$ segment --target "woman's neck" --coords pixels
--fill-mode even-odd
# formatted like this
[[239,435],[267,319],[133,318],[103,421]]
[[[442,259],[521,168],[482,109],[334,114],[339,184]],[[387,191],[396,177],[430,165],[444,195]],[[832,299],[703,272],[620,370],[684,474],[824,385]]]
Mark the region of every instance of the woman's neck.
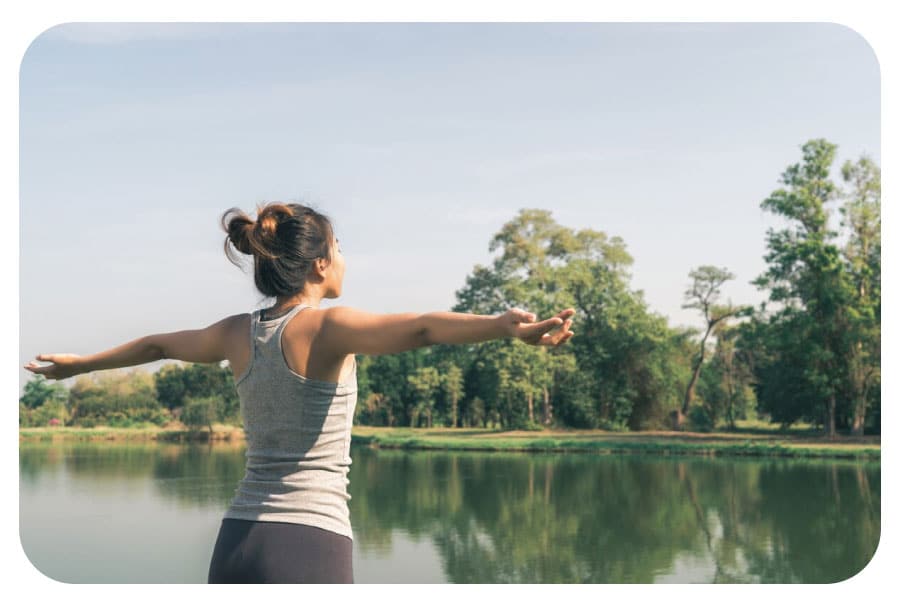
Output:
[[289,299],[277,300],[275,304],[265,310],[267,315],[280,315],[283,311],[287,311],[296,306],[301,305],[306,305],[317,309],[319,304],[319,299],[308,297],[296,297]]

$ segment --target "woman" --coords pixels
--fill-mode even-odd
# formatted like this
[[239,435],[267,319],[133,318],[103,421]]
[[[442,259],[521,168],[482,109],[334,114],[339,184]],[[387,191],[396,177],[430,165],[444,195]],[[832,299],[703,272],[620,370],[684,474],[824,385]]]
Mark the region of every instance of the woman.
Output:
[[556,346],[565,343],[574,333],[568,329],[574,309],[563,310],[555,317],[535,323],[536,315],[515,308],[497,316],[447,312],[387,314],[374,314],[342,306],[321,308],[320,300],[339,298],[346,266],[329,220],[317,211],[298,204],[275,203],[258,207],[256,222],[234,207],[222,215],[226,257],[238,264],[232,249],[253,256],[255,286],[265,296],[275,298],[273,306],[227,317],[203,329],[145,336],[110,350],[87,357],[70,354],[40,354],[36,358],[53,364],[39,367],[33,360],[25,368],[53,380],[97,370],[123,367],[165,359],[202,363],[229,362],[234,375],[247,442],[246,473],[221,524],[207,576],[210,583],[251,583],[352,582],[352,541],[347,492],[352,421],[356,404],[356,353],[375,355],[397,353],[434,344],[465,344],[512,336],[530,344]]

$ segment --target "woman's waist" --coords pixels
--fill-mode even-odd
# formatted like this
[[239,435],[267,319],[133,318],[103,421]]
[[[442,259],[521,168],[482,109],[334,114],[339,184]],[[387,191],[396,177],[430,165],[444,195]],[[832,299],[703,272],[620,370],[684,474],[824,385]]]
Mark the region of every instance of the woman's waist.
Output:
[[316,512],[321,511],[342,513],[351,497],[348,491],[348,480],[345,476],[321,473],[272,480],[254,478],[250,472],[240,482],[232,501],[232,508],[239,507],[270,512],[301,513],[311,511]]
[[245,479],[260,481],[303,481],[317,479],[346,478],[352,460],[345,456],[328,454],[328,456],[317,458],[304,457],[300,459],[292,458],[282,458],[267,456],[247,457]]

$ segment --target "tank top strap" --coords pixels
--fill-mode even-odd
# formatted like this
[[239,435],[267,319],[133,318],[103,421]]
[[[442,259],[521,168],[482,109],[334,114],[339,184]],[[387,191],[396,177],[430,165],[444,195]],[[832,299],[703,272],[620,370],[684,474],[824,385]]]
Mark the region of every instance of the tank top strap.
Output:
[[299,304],[290,309],[288,312],[272,320],[272,322],[277,322],[276,330],[274,334],[276,338],[280,338],[286,326],[296,314],[305,309],[310,307],[310,305],[303,304]]
[[280,316],[273,318],[263,319],[263,312],[268,309],[258,309],[255,311],[255,321],[264,325],[276,324],[280,326],[289,321],[291,317],[302,309],[310,307],[310,305],[302,304],[298,304],[293,307],[286,313]]

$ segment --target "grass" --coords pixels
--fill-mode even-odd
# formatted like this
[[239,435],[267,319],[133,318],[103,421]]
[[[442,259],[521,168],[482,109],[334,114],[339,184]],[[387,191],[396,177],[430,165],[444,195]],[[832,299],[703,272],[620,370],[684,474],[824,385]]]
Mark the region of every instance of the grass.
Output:
[[[810,427],[791,428],[787,433],[765,423],[742,423],[736,432],[719,431],[707,433],[659,431],[637,432],[613,432],[598,430],[503,431],[471,428],[398,428],[353,426],[352,443],[379,448],[500,451],[621,453],[690,455],[773,456],[807,458],[819,457],[880,460],[880,436],[867,436],[860,438],[842,436],[829,440]],[[165,442],[210,441],[209,430],[189,431],[175,424],[169,427],[123,428],[100,427],[87,429],[64,427],[20,428],[20,441],[38,440],[113,441],[160,441]],[[244,442],[244,431],[239,427],[215,424],[211,441]]]
[[639,432],[612,432],[597,430],[511,431],[506,432],[469,429],[447,429],[389,428],[354,426],[353,442],[383,448],[483,450],[494,451],[538,451],[614,453],[727,455],[847,458],[880,460],[880,438],[867,437],[862,440],[843,436],[831,441],[808,431],[794,434],[728,432],[698,433],[661,431]]
[[242,442],[245,434],[241,427],[216,423],[213,427],[212,437],[206,428],[194,431],[176,425],[167,427],[149,426],[122,428],[100,426],[91,428],[69,427],[49,427],[19,428],[19,441],[142,441],[184,442],[191,441],[219,441]]

